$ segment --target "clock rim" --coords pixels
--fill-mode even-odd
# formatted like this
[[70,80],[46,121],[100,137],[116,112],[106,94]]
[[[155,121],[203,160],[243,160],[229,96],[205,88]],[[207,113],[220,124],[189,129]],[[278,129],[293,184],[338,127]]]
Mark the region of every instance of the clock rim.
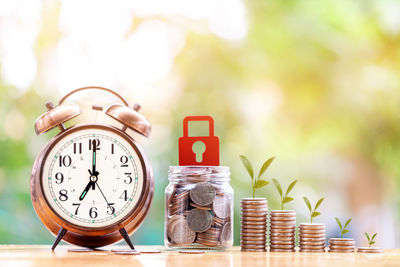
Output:
[[[90,241],[90,246],[86,241],[82,243],[83,237],[89,238],[96,237],[103,244],[94,246],[94,247],[101,246],[119,241],[122,237],[118,232],[121,228],[125,228],[129,234],[136,230],[143,221],[149,210],[153,197],[154,187],[153,174],[149,163],[142,149],[131,136],[119,129],[111,125],[88,123],[73,126],[59,133],[50,140],[37,156],[32,170],[31,181],[31,194],[32,202],[36,212],[44,225],[56,236],[58,232],[61,228],[67,229],[67,233],[63,239],[68,242],[80,245],[89,246],[93,247],[93,242],[97,242],[96,239]],[[107,226],[93,228],[85,226],[81,226],[67,221],[55,212],[44,194],[42,177],[44,164],[52,148],[60,141],[67,136],[77,131],[86,129],[99,129],[112,132],[125,139],[137,154],[142,166],[143,176],[143,185],[141,194],[137,203],[123,218]]]

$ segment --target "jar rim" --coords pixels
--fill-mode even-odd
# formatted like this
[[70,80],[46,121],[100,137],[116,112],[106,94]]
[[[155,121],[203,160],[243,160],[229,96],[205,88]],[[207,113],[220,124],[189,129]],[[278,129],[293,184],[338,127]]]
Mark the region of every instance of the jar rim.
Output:
[[216,181],[230,181],[230,168],[227,166],[203,166],[198,165],[194,166],[170,166],[168,174],[169,174],[169,180],[172,181],[183,180],[196,182],[195,181],[213,180]]

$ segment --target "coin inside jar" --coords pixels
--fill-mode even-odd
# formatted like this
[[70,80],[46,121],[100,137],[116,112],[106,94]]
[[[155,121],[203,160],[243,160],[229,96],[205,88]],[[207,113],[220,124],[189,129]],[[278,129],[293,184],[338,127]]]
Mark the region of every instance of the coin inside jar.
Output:
[[180,219],[176,219],[170,223],[170,237],[173,242],[177,244],[188,244],[193,243],[196,237],[196,233],[189,228],[186,219],[184,219],[178,218]]
[[222,219],[224,219],[227,217],[228,217],[230,210],[229,202],[228,198],[224,195],[216,195],[213,202],[213,210],[216,216]]
[[195,187],[190,190],[190,197],[193,202],[201,206],[205,206],[210,205],[213,201],[216,195],[216,189],[211,183],[207,182],[200,182],[202,183],[197,183]]
[[187,216],[188,224],[188,225],[193,231],[198,232],[203,232],[210,228],[213,220],[213,218],[210,212],[209,211],[196,208],[196,209],[191,210]]

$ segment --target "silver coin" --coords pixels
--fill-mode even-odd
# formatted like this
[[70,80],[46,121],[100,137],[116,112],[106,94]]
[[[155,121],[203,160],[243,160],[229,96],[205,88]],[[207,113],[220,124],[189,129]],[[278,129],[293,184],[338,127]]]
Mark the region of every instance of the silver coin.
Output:
[[190,190],[190,197],[193,202],[201,206],[205,206],[210,205],[213,201],[216,195],[216,189],[211,183],[207,182],[200,182],[195,185],[195,187]]
[[68,252],[93,252],[94,250],[90,248],[78,248],[74,249],[68,249]]
[[140,252],[136,250],[126,249],[127,250],[122,249],[120,250],[112,250],[113,255],[114,254],[121,255],[138,255],[142,254]]
[[203,254],[206,252],[199,250],[179,250],[179,253],[184,254]]
[[203,232],[210,228],[213,220],[211,213],[208,211],[199,209],[195,209],[191,210],[187,216],[187,219],[189,228],[196,232]]
[[230,212],[230,205],[229,198],[225,195],[216,195],[213,201],[213,210],[216,216],[220,218],[224,219],[229,216]]
[[228,244],[231,242],[232,236],[232,231],[231,227],[232,227],[230,222],[226,222],[223,227],[221,232],[221,236],[220,238],[222,246],[230,245]]
[[171,237],[170,237],[173,242],[177,244],[188,244],[193,243],[196,237],[196,233],[190,228],[188,226],[188,222],[184,219],[182,219],[175,222],[174,221],[174,226],[171,227]]

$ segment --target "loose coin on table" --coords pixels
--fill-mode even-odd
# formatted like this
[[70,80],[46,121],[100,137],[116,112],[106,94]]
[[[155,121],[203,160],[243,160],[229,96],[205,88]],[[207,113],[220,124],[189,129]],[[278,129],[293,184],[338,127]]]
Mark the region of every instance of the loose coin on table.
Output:
[[130,249],[115,249],[111,250],[112,253],[118,255],[140,255],[141,253],[139,251]]
[[68,249],[68,252],[93,252],[94,250],[90,248],[78,248],[74,249]]

